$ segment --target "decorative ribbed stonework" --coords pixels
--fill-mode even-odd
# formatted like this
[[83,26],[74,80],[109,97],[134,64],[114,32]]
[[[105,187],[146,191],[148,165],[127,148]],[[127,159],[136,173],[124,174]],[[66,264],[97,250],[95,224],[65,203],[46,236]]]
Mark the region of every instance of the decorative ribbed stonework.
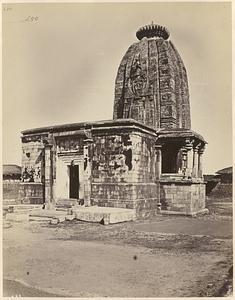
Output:
[[145,37],[150,38],[154,37],[161,38],[165,39],[166,40],[169,38],[170,34],[168,30],[164,27],[160,25],[152,24],[151,25],[147,25],[140,28],[136,33],[136,37],[140,40]]
[[137,32],[137,37],[140,41],[130,46],[123,58],[119,67],[115,85],[114,119],[125,118],[131,118],[143,123],[156,129],[163,128],[191,128],[188,84],[186,71],[183,62],[171,41],[167,40],[169,36],[167,29],[161,26],[154,24],[140,28]]

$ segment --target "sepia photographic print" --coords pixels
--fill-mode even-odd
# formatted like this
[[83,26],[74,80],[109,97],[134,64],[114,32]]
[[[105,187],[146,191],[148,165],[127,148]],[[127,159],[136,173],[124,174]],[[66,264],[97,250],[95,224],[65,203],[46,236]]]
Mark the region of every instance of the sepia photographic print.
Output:
[[7,2],[2,4],[2,114],[3,120],[2,157],[2,288],[2,297],[69,297],[83,298],[106,297],[137,298],[200,297],[232,297],[233,267],[232,143],[232,2],[55,2],[15,3]]

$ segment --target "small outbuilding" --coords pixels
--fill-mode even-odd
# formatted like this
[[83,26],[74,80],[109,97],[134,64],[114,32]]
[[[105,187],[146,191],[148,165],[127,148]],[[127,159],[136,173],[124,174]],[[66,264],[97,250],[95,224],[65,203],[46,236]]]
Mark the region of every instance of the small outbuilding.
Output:
[[17,181],[21,180],[21,167],[17,165],[13,164],[6,164],[4,165],[3,166],[3,180],[11,180]]
[[232,167],[226,167],[228,168],[224,168],[216,172],[216,174],[218,174],[221,181],[221,183],[232,183],[233,169]]

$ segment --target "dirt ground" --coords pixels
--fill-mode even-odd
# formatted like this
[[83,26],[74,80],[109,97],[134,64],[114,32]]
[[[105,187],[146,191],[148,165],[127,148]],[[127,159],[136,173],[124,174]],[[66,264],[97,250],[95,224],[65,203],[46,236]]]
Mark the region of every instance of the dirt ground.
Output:
[[[195,218],[158,216],[149,220],[140,220],[133,222],[104,226],[99,224],[93,224],[76,221],[67,221],[58,225],[50,225],[45,222],[12,223],[10,227],[3,229],[3,272],[4,276],[3,289],[4,296],[25,296],[51,297],[55,296],[98,297],[175,297],[223,296],[231,292],[232,270],[232,206],[231,199],[220,202],[209,199],[212,213],[208,215]],[[221,204],[225,208],[221,214]]]

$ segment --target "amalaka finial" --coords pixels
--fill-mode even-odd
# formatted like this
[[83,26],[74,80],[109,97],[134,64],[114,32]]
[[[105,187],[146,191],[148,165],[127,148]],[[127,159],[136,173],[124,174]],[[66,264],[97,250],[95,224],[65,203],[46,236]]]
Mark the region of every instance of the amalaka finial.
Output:
[[168,30],[163,26],[155,24],[154,23],[152,20],[151,25],[147,25],[140,28],[136,33],[136,37],[140,40],[145,37],[150,38],[154,37],[161,38],[165,39],[166,40],[169,38],[170,34]]

